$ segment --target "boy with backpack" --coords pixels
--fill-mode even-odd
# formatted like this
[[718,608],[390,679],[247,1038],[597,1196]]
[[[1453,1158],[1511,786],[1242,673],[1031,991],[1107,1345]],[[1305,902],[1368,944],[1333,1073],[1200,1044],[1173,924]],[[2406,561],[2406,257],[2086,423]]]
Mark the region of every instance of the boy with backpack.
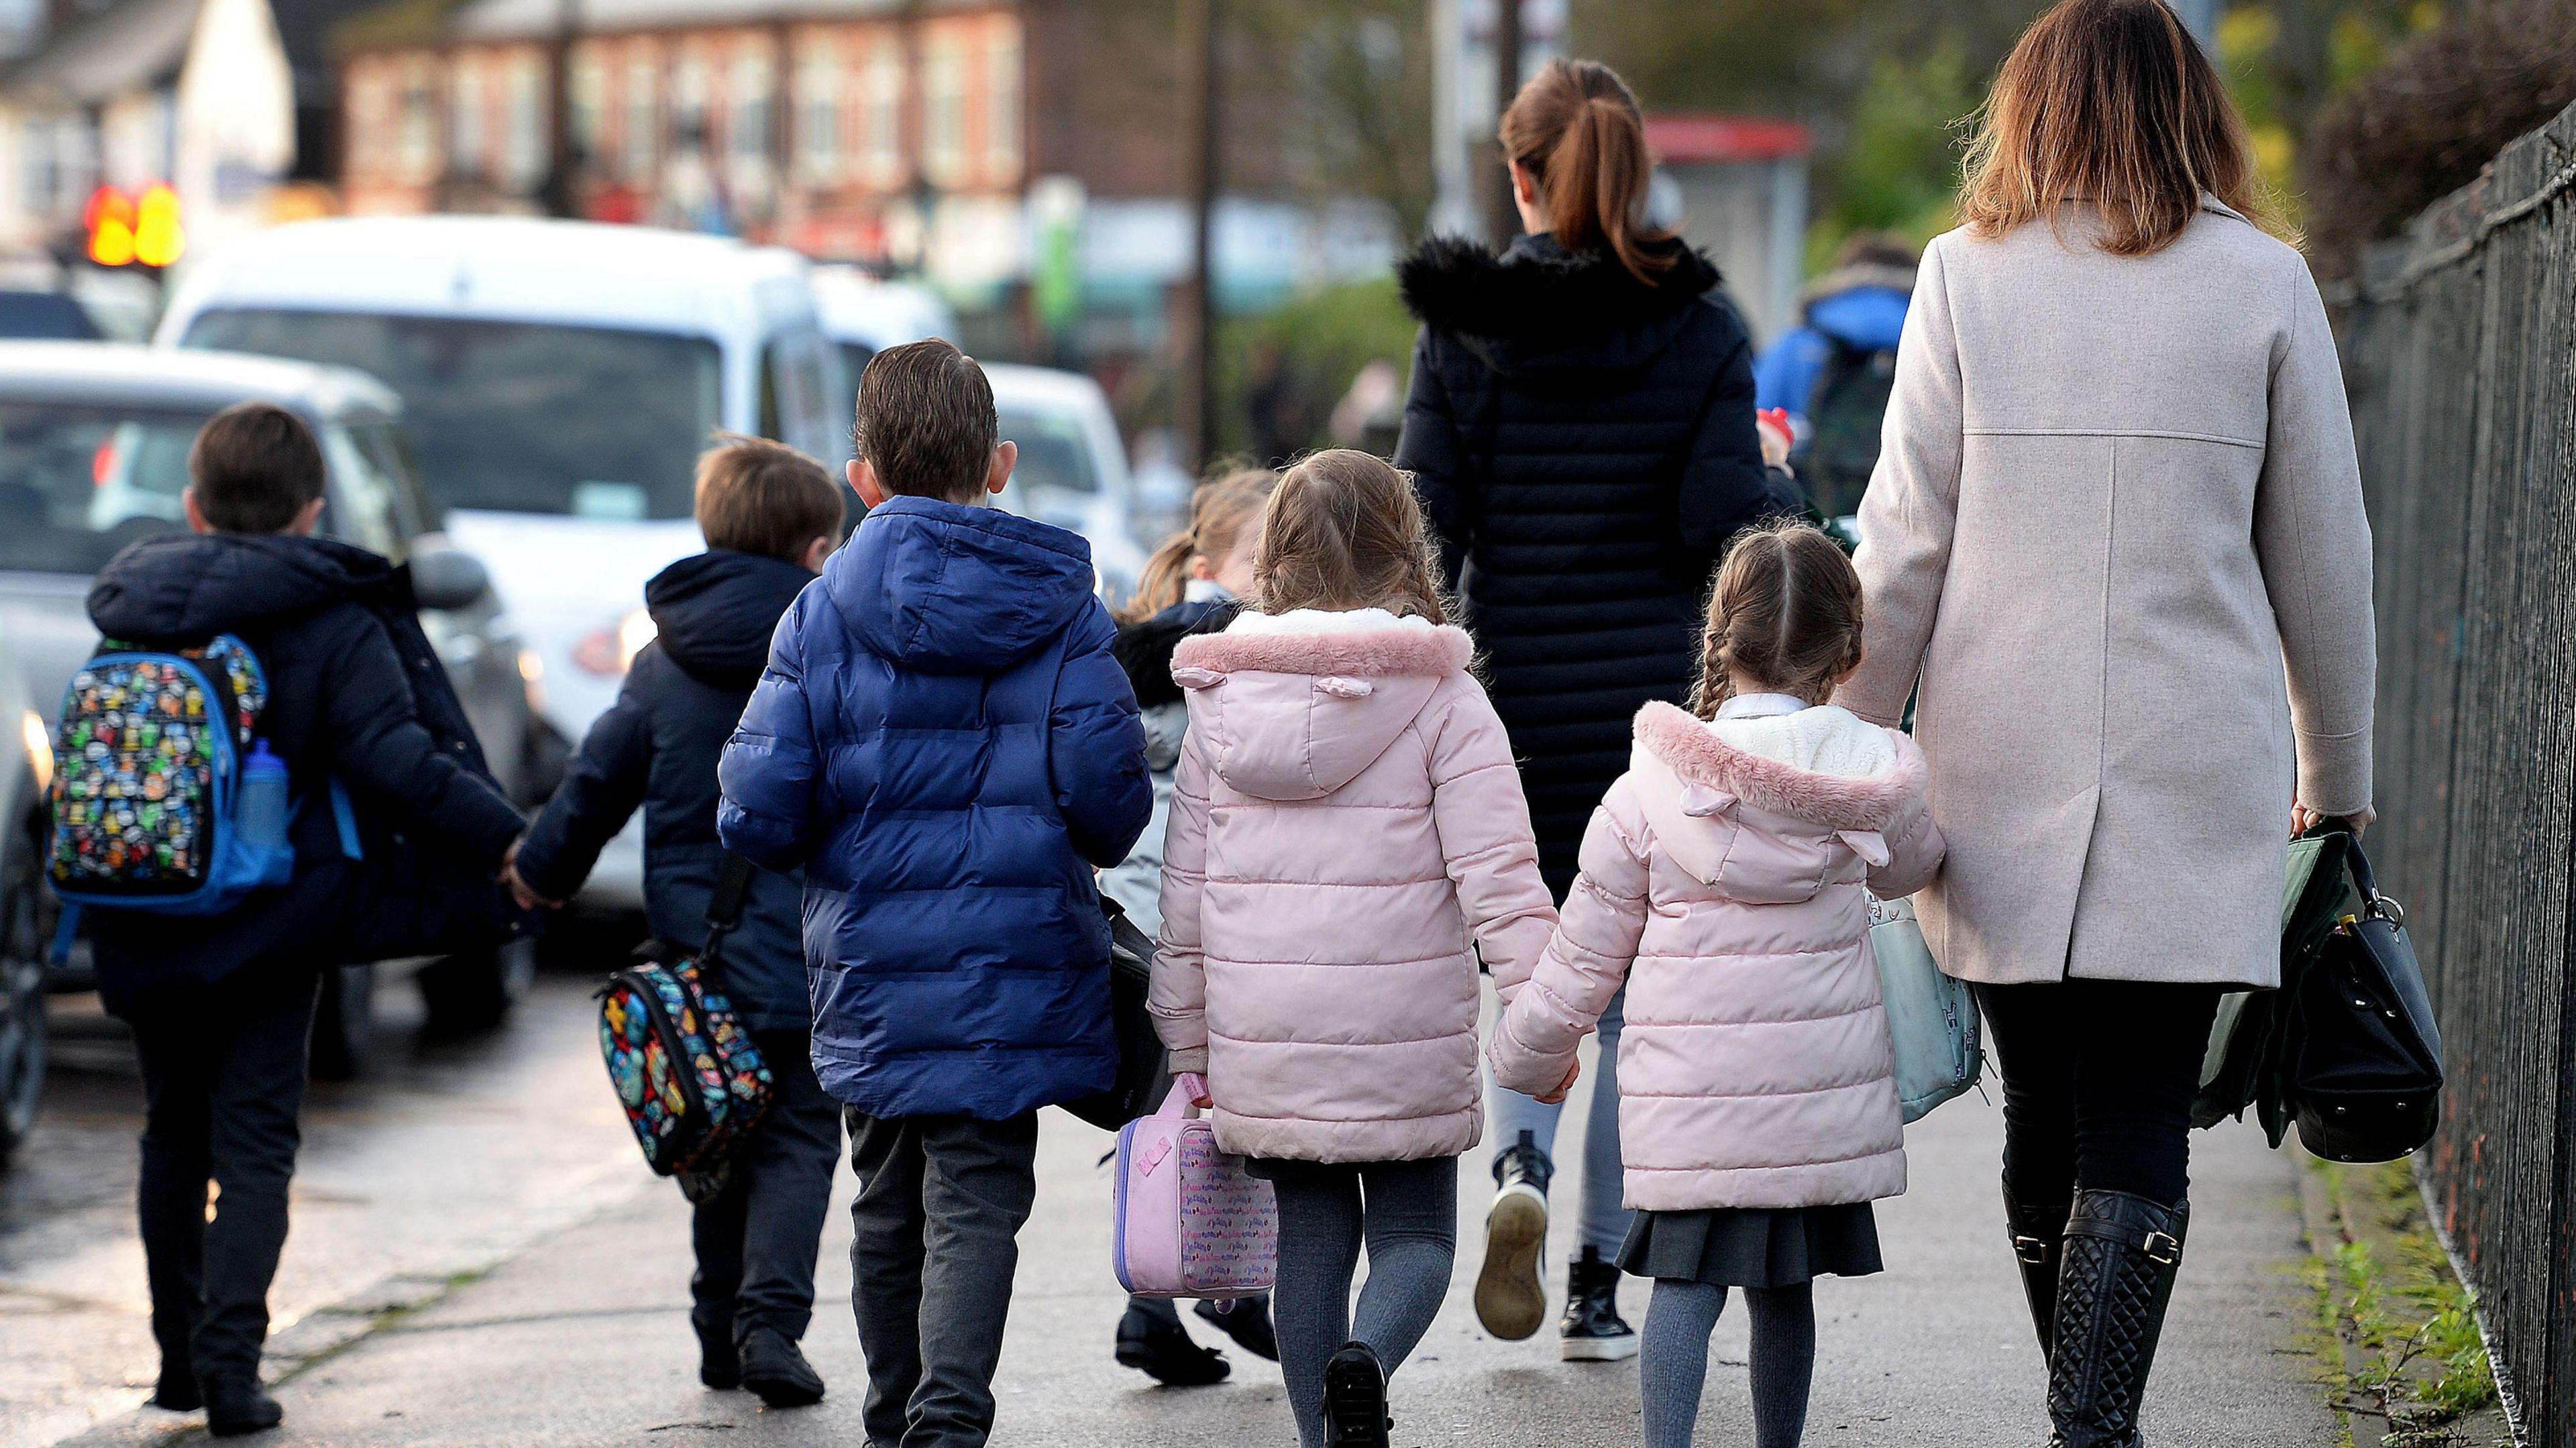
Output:
[[1901,237],[1885,232],[1858,232],[1836,253],[1833,267],[1805,288],[1801,325],[1781,335],[1758,359],[1755,371],[1758,409],[1788,412],[1795,440],[1789,459],[1818,513],[1829,523],[1853,513],[1876,465],[1884,415],[1893,385],[1895,355],[1915,281],[1919,252]]
[[[670,957],[701,951],[728,857],[717,836],[717,759],[761,673],[777,623],[831,553],[843,523],[842,493],[818,462],[776,441],[731,437],[699,459],[694,508],[708,551],[675,562],[646,584],[645,602],[658,633],[634,656],[618,700],[591,728],[560,789],[533,823],[515,857],[509,882],[522,905],[559,902],[578,891],[604,848],[640,805],[645,815],[645,903],[652,931]],[[838,1112],[813,1073],[801,927],[802,874],[751,869],[740,885],[739,922],[726,935],[714,980],[756,1042],[773,1078],[771,1105],[730,1166],[723,1190],[694,1206],[693,1323],[701,1344],[700,1380],[712,1389],[748,1388],[772,1408],[812,1405],[826,1387],[797,1344],[810,1323],[817,1257],[840,1143]]]
[[1108,1090],[1118,1055],[1110,1014],[1109,932],[1092,873],[1122,861],[1146,822],[1152,802],[1136,701],[1112,650],[1116,628],[1097,597],[1088,545],[1075,533],[978,505],[1008,482],[1017,448],[999,438],[991,386],[974,361],[936,339],[881,351],[862,375],[850,482],[872,511],[788,613],[720,768],[722,840],[766,868],[806,870],[805,949],[814,1013],[813,1058],[824,1088],[845,1104],[859,1192],[853,1206],[854,1313],[870,1376],[862,1425],[878,1448],[972,1448],[987,1441],[1019,1229],[1033,1204],[1037,1108]]
[[[162,1366],[153,1403],[179,1411],[205,1407],[211,1433],[228,1437],[275,1427],[283,1413],[259,1382],[268,1293],[285,1237],[309,1034],[322,970],[344,963],[489,946],[515,924],[495,877],[523,822],[487,770],[462,708],[417,621],[407,570],[356,546],[312,535],[324,508],[325,466],[313,432],[291,412],[250,402],[215,415],[194,439],[184,505],[191,530],[130,544],[97,575],[87,609],[108,643],[76,679],[57,752],[52,880],[83,897],[103,1005],[132,1025],[147,1098],[137,1206]],[[270,881],[200,915],[152,910],[150,896],[204,869],[197,850],[223,832],[266,833],[292,851]],[[283,763],[284,787],[260,830],[242,813],[219,819],[213,760],[237,745],[246,781]],[[132,886],[138,907],[114,908],[104,897]]]

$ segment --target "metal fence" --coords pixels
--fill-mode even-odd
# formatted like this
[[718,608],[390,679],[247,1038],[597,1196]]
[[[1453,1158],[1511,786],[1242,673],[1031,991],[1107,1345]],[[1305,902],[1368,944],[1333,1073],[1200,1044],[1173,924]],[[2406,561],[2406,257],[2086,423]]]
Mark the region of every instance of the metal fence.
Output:
[[2418,216],[2406,237],[2372,256],[2367,279],[2336,307],[2376,545],[2380,662],[2378,798],[2382,821],[2369,840],[2382,885],[2405,903],[2442,1023],[2450,1077],[2439,1136],[2418,1163],[2435,1221],[2475,1290],[2518,1430],[2529,1444],[2576,1444],[2576,1000],[2576,591],[2576,121],[2576,107],[2501,153],[2480,181]]

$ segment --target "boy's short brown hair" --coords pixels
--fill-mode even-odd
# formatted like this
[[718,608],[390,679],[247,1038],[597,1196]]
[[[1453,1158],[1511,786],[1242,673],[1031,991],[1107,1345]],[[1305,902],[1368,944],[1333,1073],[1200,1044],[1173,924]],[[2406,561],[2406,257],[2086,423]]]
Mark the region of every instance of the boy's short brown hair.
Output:
[[199,511],[217,531],[237,533],[277,533],[292,525],[307,506],[325,494],[325,468],[318,442],[308,424],[288,410],[265,402],[245,402],[222,410],[201,427],[190,448],[187,466]]
[[886,493],[971,503],[984,488],[997,444],[999,422],[989,381],[978,364],[945,340],[931,339],[881,350],[866,366],[857,396],[854,442]]
[[695,515],[709,548],[767,555],[798,562],[816,537],[838,538],[844,517],[841,492],[819,462],[782,443],[754,437],[727,435],[699,458],[695,487]]

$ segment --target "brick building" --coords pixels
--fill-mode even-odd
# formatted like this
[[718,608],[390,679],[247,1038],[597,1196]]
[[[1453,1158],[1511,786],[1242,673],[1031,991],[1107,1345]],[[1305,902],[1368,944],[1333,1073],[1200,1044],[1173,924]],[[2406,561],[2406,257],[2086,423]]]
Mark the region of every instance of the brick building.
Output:
[[[1083,264],[1094,303],[1155,310],[1186,249],[1172,7],[1107,0],[472,0],[440,10],[401,0],[342,29],[343,199],[350,212],[543,209],[558,179],[554,124],[568,124],[572,204],[591,217],[720,230],[791,245],[819,258],[901,267],[919,260],[942,287],[971,309],[1026,279],[1038,248],[1030,191],[1041,178],[1080,195]],[[1228,184],[1219,216],[1220,275],[1245,299],[1382,264],[1393,234],[1371,207],[1335,201],[1283,142],[1283,97],[1233,85],[1226,119]],[[1262,57],[1242,56],[1228,68],[1257,75]],[[558,70],[570,78],[563,106],[553,97]]]

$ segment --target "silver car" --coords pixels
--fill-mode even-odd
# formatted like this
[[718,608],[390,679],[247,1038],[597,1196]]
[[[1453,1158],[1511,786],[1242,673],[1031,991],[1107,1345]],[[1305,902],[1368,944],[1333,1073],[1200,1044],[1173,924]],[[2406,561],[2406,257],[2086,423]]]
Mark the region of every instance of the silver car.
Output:
[[[314,427],[329,470],[324,532],[411,565],[426,632],[437,647],[502,785],[524,794],[541,746],[532,696],[540,683],[517,640],[501,632],[487,574],[477,560],[445,546],[436,514],[411,465],[399,398],[381,383],[356,371],[233,354],[156,350],[110,343],[0,343],[0,628],[14,647],[24,688],[48,722],[70,678],[98,643],[84,605],[93,574],[126,543],[185,525],[182,501],[188,449],[201,423],[224,407],[253,399],[285,407]],[[419,973],[434,1028],[469,1029],[496,1021],[524,984],[533,959],[523,947],[429,963]],[[365,1050],[375,970],[356,966],[329,983],[314,1040],[316,1073],[346,1074]],[[56,989],[88,985],[77,954],[71,970],[57,973]]]

